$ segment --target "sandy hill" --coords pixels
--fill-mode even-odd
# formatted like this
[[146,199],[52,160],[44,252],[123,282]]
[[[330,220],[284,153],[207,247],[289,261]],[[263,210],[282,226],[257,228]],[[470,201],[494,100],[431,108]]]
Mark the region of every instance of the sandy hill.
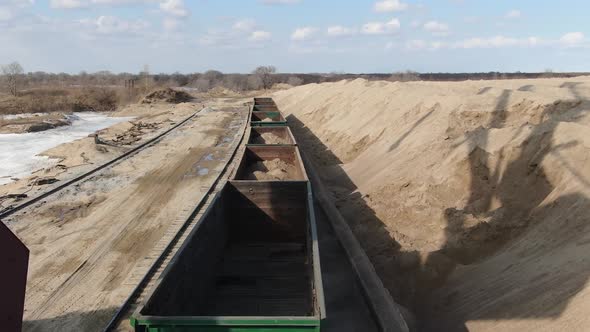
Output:
[[587,285],[590,269],[590,76],[567,79],[392,83],[361,80],[306,85],[275,93],[274,98],[289,120],[306,153],[312,157],[333,194],[337,205],[362,243],[380,275],[396,300],[414,312],[422,330],[514,330],[590,330],[590,289]]

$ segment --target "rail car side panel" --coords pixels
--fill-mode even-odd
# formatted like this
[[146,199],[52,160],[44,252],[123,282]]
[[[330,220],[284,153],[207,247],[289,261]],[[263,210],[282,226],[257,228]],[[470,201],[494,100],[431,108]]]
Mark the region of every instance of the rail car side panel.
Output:
[[308,181],[272,182],[245,181],[228,184],[216,197],[162,276],[146,303],[135,312],[132,323],[137,331],[318,331],[323,310],[318,302],[324,292],[318,283],[319,263],[316,257],[317,246],[314,246],[315,230],[309,223],[316,219],[311,218],[309,186]]
[[22,327],[25,294],[28,266],[29,250],[4,223],[0,220],[0,265],[2,268],[0,275],[0,325],[4,331],[20,331]]

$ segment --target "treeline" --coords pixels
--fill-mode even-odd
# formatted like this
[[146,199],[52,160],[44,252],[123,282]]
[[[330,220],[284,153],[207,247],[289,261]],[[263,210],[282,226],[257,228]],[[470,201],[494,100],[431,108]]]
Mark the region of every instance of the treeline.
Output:
[[101,86],[105,87],[126,86],[131,85],[138,88],[147,87],[184,87],[193,88],[204,93],[217,86],[235,91],[242,91],[257,90],[271,87],[275,84],[288,84],[294,86],[315,82],[322,82],[327,80],[320,75],[268,73],[236,74],[226,74],[215,70],[211,70],[203,73],[193,73],[187,74],[175,73],[169,74],[165,73],[155,74],[141,73],[137,74],[129,73],[113,73],[106,71],[91,73],[82,72],[78,74],[35,72],[23,73],[20,77],[20,85],[21,89],[48,87],[53,88],[71,86]]
[[149,86],[184,87],[193,88],[204,93],[213,88],[220,87],[239,92],[267,88],[276,84],[287,84],[292,86],[313,83],[333,82],[348,79],[363,78],[369,80],[407,81],[452,81],[506,79],[528,79],[554,77],[572,77],[584,75],[590,75],[590,73],[556,73],[552,72],[534,73],[523,73],[519,72],[511,73],[492,72],[484,73],[419,73],[410,71],[395,73],[371,73],[365,74],[331,73],[324,74],[320,73],[301,74],[289,73],[259,73],[243,74],[223,73],[212,69],[203,73],[192,73],[188,74],[176,73],[168,74],[164,73],[158,74],[141,73],[137,74],[129,73],[113,73],[106,71],[91,73],[82,72],[78,74],[35,72],[24,73],[20,75],[20,88],[58,87],[73,86],[124,86],[131,83],[136,87]]

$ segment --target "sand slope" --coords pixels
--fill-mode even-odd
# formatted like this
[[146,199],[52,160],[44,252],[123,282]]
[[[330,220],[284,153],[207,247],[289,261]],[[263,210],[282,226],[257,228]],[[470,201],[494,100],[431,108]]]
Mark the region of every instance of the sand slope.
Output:
[[288,118],[301,145],[311,154],[332,191],[337,205],[348,220],[395,299],[415,311],[422,329],[477,330],[589,330],[590,288],[586,287],[590,272],[590,259],[586,258],[590,245],[590,163],[590,77],[566,79],[399,83],[355,81],[307,85],[274,93],[275,101]]

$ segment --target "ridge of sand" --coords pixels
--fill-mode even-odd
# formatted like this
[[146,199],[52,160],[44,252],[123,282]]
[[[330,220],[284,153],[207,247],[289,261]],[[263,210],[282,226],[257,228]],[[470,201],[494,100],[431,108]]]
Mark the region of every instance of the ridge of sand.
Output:
[[586,329],[590,328],[590,287],[586,286],[590,272],[590,260],[585,257],[590,247],[590,169],[590,77],[557,79],[444,82],[369,82],[363,79],[306,85],[274,93],[273,97],[288,121],[302,148],[312,156],[341,211],[364,247],[384,282],[396,300],[414,311],[423,329],[476,330],[537,330]]

